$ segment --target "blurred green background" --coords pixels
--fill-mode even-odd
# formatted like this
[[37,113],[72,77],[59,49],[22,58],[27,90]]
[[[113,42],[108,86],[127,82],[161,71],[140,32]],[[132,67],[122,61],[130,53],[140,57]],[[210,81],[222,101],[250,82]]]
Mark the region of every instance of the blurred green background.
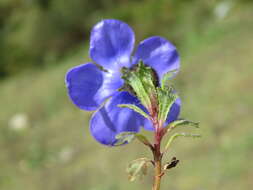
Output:
[[[177,139],[165,160],[169,160],[175,155],[180,161],[178,167],[170,171],[163,180],[162,189],[175,190],[251,190],[253,186],[253,128],[252,124],[253,100],[253,0],[110,0],[4,0],[0,0],[0,190],[131,190],[151,189],[152,178],[150,174],[142,180],[132,183],[128,182],[125,167],[130,161],[140,157],[151,157],[150,151],[137,142],[123,147],[110,148],[100,145],[90,136],[88,123],[91,114],[77,109],[68,99],[64,82],[65,73],[69,68],[88,61],[88,45],[90,28],[103,18],[116,18],[126,22],[132,26],[136,34],[137,43],[147,37],[160,34],[176,44],[181,55],[181,71],[173,82],[183,101],[181,117],[201,122],[201,130],[193,133],[200,133],[204,136],[200,139]],[[147,133],[151,139],[153,134]],[[184,131],[193,131],[185,128]]]

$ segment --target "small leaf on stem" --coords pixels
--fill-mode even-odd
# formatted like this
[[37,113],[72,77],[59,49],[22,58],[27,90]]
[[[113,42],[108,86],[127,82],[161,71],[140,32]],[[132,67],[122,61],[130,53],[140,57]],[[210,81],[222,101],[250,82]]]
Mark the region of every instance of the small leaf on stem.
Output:
[[167,129],[172,129],[177,127],[180,126],[187,125],[192,126],[196,128],[199,128],[199,124],[198,122],[194,122],[184,119],[179,119],[171,123],[167,126],[169,128]]
[[135,136],[139,141],[148,146],[151,148],[153,148],[151,144],[147,138],[147,137],[141,134],[135,134]]
[[135,137],[135,133],[133,132],[124,132],[117,134],[115,138],[117,139],[117,142],[113,145],[117,146],[122,145],[126,143],[129,143],[133,141]]
[[173,141],[178,137],[187,137],[198,138],[202,136],[198,134],[192,134],[180,133],[176,133],[170,137],[165,147],[165,151],[163,152],[166,152]]
[[133,132],[123,132],[116,135],[117,142],[114,145],[116,146],[123,145],[123,144],[132,142],[135,138],[139,140],[139,141],[145,145],[149,146],[152,150],[153,146],[152,145],[147,138],[147,137],[141,134]]
[[137,159],[133,161],[128,165],[127,170],[126,170],[129,176],[128,177],[130,181],[134,181],[138,176],[140,179],[147,174],[148,164],[148,163],[152,161],[151,160],[147,158],[141,158]]
[[140,108],[135,105],[131,104],[119,104],[118,107],[127,108],[131,109],[136,112],[140,114],[144,117],[148,119],[149,119],[149,115],[146,113]]

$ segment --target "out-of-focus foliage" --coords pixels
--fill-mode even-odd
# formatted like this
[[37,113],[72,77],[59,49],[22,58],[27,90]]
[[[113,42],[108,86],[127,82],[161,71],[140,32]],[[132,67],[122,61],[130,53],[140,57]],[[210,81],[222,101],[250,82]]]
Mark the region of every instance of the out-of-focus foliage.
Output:
[[59,57],[78,44],[84,41],[88,35],[93,18],[97,11],[102,10],[104,11],[108,9],[108,4],[110,0],[105,4],[102,0],[93,1],[83,0],[70,0],[72,1],[54,0],[4,0],[0,2],[1,44],[1,70],[2,74],[11,74],[12,72],[16,72],[32,65],[39,67],[43,65],[46,59],[53,59]]
[[[206,24],[213,21],[214,17],[213,10],[216,5],[222,1],[215,0],[141,0],[137,1],[133,0],[73,0],[69,1],[59,0],[0,0],[0,78],[6,76],[11,75],[31,66],[40,68],[48,62],[52,63],[74,49],[88,39],[90,30],[95,23],[104,18],[116,18],[127,22],[133,26],[139,39],[152,35],[160,35],[168,37],[179,45],[189,39],[189,36],[199,36],[205,29]],[[240,1],[231,1],[235,3]]]

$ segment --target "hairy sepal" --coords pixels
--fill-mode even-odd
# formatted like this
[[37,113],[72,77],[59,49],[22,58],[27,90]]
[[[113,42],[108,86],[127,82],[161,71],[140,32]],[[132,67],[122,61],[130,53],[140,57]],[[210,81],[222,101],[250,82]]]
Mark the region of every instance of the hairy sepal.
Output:
[[168,115],[171,107],[175,101],[178,98],[177,93],[176,95],[171,87],[166,87],[165,89],[158,87],[157,90],[158,102],[159,110],[158,115],[158,119],[160,123],[164,123],[165,122]]
[[157,81],[156,76],[154,72],[150,67],[145,65],[141,60],[135,67],[131,69],[125,68],[122,69],[122,78],[124,79],[126,86],[128,85],[134,92],[134,93],[140,101],[144,107],[145,106],[148,110],[152,107],[152,103],[155,96],[156,98],[156,85]]

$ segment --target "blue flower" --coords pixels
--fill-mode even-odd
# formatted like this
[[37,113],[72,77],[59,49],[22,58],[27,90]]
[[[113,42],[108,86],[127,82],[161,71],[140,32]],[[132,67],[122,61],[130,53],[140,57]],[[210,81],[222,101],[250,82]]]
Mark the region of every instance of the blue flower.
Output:
[[[117,141],[114,136],[122,132],[138,132],[141,126],[148,130],[153,130],[151,122],[139,114],[128,108],[119,108],[117,104],[134,104],[142,108],[142,106],[136,97],[127,92],[118,91],[124,84],[120,71],[122,67],[130,68],[141,60],[147,65],[151,67],[157,74],[160,81],[163,75],[168,72],[174,70],[178,70],[180,66],[179,61],[179,56],[174,45],[165,39],[157,36],[146,39],[139,44],[132,58],[131,56],[134,46],[135,39],[133,30],[125,23],[118,20],[108,19],[100,22],[94,26],[91,32],[89,53],[91,58],[96,64],[92,63],[83,64],[70,69],[66,75],[66,83],[68,90],[69,97],[75,105],[81,109],[89,111],[96,110],[91,119],[90,124],[90,130],[94,138],[99,142],[105,145],[113,146]],[[166,123],[169,123],[177,119],[180,111],[180,99],[178,98],[170,109]]]

